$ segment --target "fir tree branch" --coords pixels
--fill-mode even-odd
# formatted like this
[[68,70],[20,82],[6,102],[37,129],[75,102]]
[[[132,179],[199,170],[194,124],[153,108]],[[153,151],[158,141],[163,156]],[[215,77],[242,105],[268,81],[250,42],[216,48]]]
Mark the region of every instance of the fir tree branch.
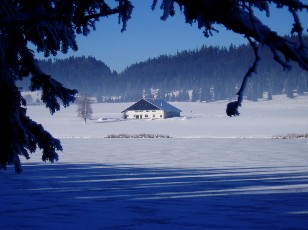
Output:
[[241,113],[238,112],[238,108],[242,105],[243,97],[244,93],[248,80],[252,75],[252,74],[257,72],[257,68],[260,61],[261,60],[259,52],[259,45],[250,38],[248,36],[247,38],[250,44],[253,49],[255,57],[255,59],[251,67],[249,68],[244,77],[240,88],[237,94],[238,96],[238,100],[234,102],[230,102],[227,106],[226,112],[228,116],[237,116]]

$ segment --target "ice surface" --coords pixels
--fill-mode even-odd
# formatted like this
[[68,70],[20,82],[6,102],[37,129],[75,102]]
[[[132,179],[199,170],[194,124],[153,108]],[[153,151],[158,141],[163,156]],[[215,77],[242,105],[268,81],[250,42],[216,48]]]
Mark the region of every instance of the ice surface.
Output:
[[[32,106],[27,109],[33,119],[43,124],[52,134],[61,139],[64,150],[60,155],[60,161],[54,164],[42,163],[40,153],[33,154],[28,162],[23,159],[24,173],[20,176],[15,174],[12,168],[0,172],[1,189],[0,194],[0,217],[1,229],[218,229],[308,229],[308,139],[272,140],[272,135],[294,133],[308,133],[308,97],[304,96],[290,100],[283,96],[275,96],[274,101],[244,102],[240,117],[230,118],[225,115],[226,102],[206,103],[172,103],[183,111],[183,117],[163,120],[140,120],[126,121],[121,119],[120,112],[130,104],[93,104],[94,119],[85,124],[77,117],[74,106],[50,116],[44,107]],[[174,138],[162,139],[106,139],[107,134],[132,134],[144,133],[169,135]]]

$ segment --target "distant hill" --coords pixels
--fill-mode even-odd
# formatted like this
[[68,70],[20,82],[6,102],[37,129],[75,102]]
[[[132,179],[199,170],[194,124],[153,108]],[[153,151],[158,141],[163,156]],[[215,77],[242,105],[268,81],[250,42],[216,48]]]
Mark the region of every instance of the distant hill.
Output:
[[[70,57],[66,59],[56,59],[38,60],[38,63],[44,72],[50,75],[54,78],[62,83],[66,87],[71,88],[78,89],[79,92],[85,93],[96,96],[104,93],[108,94],[113,92],[112,88],[113,88],[115,83],[118,76],[117,72],[111,71],[109,67],[104,63],[92,57],[83,57]],[[20,84],[26,91],[29,85],[29,81],[24,82]]]
[[[98,97],[98,101],[134,101],[139,100],[142,96],[151,97],[154,91],[160,97],[170,101],[198,101],[211,101],[234,98],[240,85],[243,77],[254,59],[250,46],[242,45],[238,47],[232,46],[228,48],[210,47],[203,46],[199,49],[187,51],[179,52],[175,55],[164,55],[131,65],[120,73],[111,70],[106,64],[92,57],[71,57],[67,59],[40,60],[39,64],[45,72],[51,75],[56,79],[63,83],[66,87],[78,89],[81,92]],[[262,52],[262,61],[258,70],[258,74],[253,76],[249,81],[246,92],[247,99],[256,100],[263,97],[265,91],[270,99],[272,94],[279,94],[286,93],[289,97],[293,97],[294,93],[302,94],[304,92],[308,92],[308,73],[294,65],[292,71],[283,71],[282,67],[272,60],[272,55],[265,47]]]
[[[205,46],[200,49],[191,51],[184,51],[172,56],[165,55],[136,64],[129,67],[119,75],[124,87],[129,85],[131,92],[140,93],[141,89],[149,90],[151,88],[157,88],[161,90],[162,94],[167,94],[173,91],[178,91],[178,95],[175,99],[174,95],[169,95],[168,100],[177,100],[184,101],[190,99],[194,101],[198,100],[207,101],[212,101],[231,98],[235,96],[244,76],[254,59],[250,46],[243,45],[238,47],[232,46],[228,48],[208,47]],[[288,72],[283,70],[281,66],[272,60],[272,55],[265,47],[262,52],[262,61],[259,67],[257,76],[256,74],[249,80],[246,92],[247,98],[251,100],[256,100],[263,97],[264,92],[270,93],[268,95],[287,93],[291,98],[294,92],[301,93],[308,90],[308,73],[302,70],[296,65],[293,66],[293,70]],[[188,99],[187,92],[192,92]]]
[[97,60],[93,57],[82,57],[72,57],[65,59],[56,59],[53,61],[50,59],[46,61],[39,61],[39,64],[43,70],[47,73],[51,75],[57,80],[61,82],[64,86],[77,89],[81,92],[87,93],[91,95],[95,95],[99,94],[103,92],[113,92],[108,90],[112,87],[118,75],[116,72],[112,72],[106,64],[101,61]]

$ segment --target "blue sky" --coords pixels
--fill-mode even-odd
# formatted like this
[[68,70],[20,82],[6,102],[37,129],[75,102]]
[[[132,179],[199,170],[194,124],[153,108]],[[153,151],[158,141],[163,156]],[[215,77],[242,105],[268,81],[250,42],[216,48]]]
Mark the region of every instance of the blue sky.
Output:
[[[77,52],[70,52],[64,55],[60,54],[56,58],[63,58],[71,56],[92,56],[102,61],[106,64],[113,70],[120,72],[130,65],[139,62],[164,54],[176,54],[177,51],[190,50],[199,48],[203,45],[226,46],[233,44],[238,45],[246,42],[243,37],[226,30],[220,26],[215,27],[221,32],[209,38],[204,38],[202,30],[198,29],[196,24],[192,25],[186,24],[184,17],[178,8],[176,10],[176,15],[167,19],[167,22],[160,19],[162,12],[159,8],[159,2],[156,11],[151,10],[152,0],[131,0],[135,7],[131,18],[128,23],[126,32],[121,33],[121,25],[118,24],[118,18],[115,16],[104,18],[97,24],[97,30],[92,32],[86,37],[78,36],[77,40],[79,49]],[[272,18],[269,20],[265,19],[265,22],[270,25],[281,34],[289,34],[292,24],[290,23],[291,17],[285,10],[275,10],[272,13]],[[307,30],[307,23],[305,27]],[[308,2],[307,0],[302,2]]]

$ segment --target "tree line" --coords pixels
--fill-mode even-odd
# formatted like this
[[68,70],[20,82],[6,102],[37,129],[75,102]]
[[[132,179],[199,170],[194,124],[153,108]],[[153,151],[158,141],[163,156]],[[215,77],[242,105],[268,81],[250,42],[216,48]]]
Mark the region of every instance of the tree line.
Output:
[[[66,53],[70,50],[78,51],[77,35],[86,36],[96,28],[96,22],[105,17],[112,15],[118,15],[118,23],[122,24],[122,33],[126,28],[127,22],[131,18],[134,7],[130,0],[100,1],[64,1],[42,0],[34,1],[18,0],[9,0],[0,2],[1,11],[0,18],[0,101],[2,108],[0,115],[0,131],[4,134],[1,138],[3,144],[0,147],[0,169],[6,169],[7,165],[14,164],[16,172],[21,172],[20,155],[29,160],[31,154],[38,148],[42,150],[42,160],[53,162],[58,160],[58,152],[63,149],[59,139],[55,138],[40,124],[34,121],[27,115],[26,100],[21,94],[23,79],[28,79],[28,88],[32,91],[42,91],[41,100],[53,115],[61,106],[66,107],[76,100],[77,90],[65,87],[37,64],[33,51],[29,46],[30,42],[38,52],[44,53],[44,57],[56,56],[59,52]],[[308,6],[301,1],[283,1],[271,0],[265,1],[249,0],[220,1],[210,0],[161,0],[162,21],[177,14],[176,8],[180,10],[185,17],[185,22],[191,24],[196,23],[207,38],[214,33],[216,25],[221,25],[233,32],[245,36],[254,54],[254,60],[252,66],[248,68],[241,84],[236,101],[228,103],[226,111],[228,116],[239,116],[238,108],[241,106],[248,80],[256,70],[261,58],[260,49],[267,45],[270,49],[273,57],[284,69],[290,69],[289,60],[293,61],[299,64],[304,70],[308,71],[308,56],[304,36],[307,28],[302,25],[300,16],[301,12],[307,12]],[[270,19],[272,10],[272,5],[279,9],[287,10],[292,17],[287,24],[291,25],[290,35],[296,35],[298,39],[294,42],[279,35],[271,27],[264,24],[255,12],[262,12]],[[147,92],[146,84],[130,76],[122,77],[120,73],[116,80],[120,84],[115,84],[113,77],[110,82],[121,90],[129,89],[129,91],[114,91],[112,95],[126,95],[117,97],[128,100],[128,95],[140,94],[140,87],[137,92],[130,89],[128,83],[133,87],[144,86],[142,90],[143,95]],[[225,84],[212,84],[206,80],[204,85],[192,90],[200,93],[210,91],[211,99],[223,98],[228,96],[218,92],[233,91],[233,85],[228,85],[228,89],[224,89]],[[296,85],[287,80],[287,86],[283,87],[291,98],[295,88],[299,92]],[[182,85],[182,80],[177,80],[165,83],[171,84],[171,88],[176,88]],[[108,95],[108,90],[99,89],[99,83],[95,88],[98,94]],[[162,95],[170,95],[165,89],[155,90]],[[269,89],[274,89],[275,81],[270,79]],[[151,7],[153,11],[159,1],[153,0]],[[178,71],[171,74],[174,78]],[[222,69],[225,62],[221,62]],[[63,80],[69,73],[62,77]],[[196,81],[199,76],[194,76]],[[180,77],[185,76],[181,72]],[[136,81],[131,83],[129,79]],[[189,80],[185,85],[190,84]],[[305,85],[300,87],[305,89]],[[254,83],[252,87],[258,84]],[[85,77],[93,77],[89,75]]]
[[[244,73],[251,64],[254,58],[249,45],[244,45],[236,46],[232,45],[229,47],[211,47],[204,46],[198,49],[179,52],[174,55],[164,55],[131,65],[121,72],[112,71],[105,63],[92,57],[72,57],[65,59],[57,59],[39,60],[39,64],[42,69],[50,74],[57,80],[63,83],[64,86],[77,89],[81,93],[97,97],[98,102],[127,102],[136,101],[143,97],[149,97],[156,96],[169,101],[213,101],[229,99],[233,99],[239,89]],[[302,94],[308,91],[308,73],[294,64],[291,71],[284,71],[281,65],[272,60],[272,55],[268,49],[264,47],[261,54],[261,63],[258,70],[258,74],[253,75],[249,80],[246,88],[245,95],[248,100],[256,101],[266,96],[267,99],[272,99],[272,95],[282,94],[285,93],[290,98],[294,97],[295,93]],[[26,88],[26,83],[21,84]]]

